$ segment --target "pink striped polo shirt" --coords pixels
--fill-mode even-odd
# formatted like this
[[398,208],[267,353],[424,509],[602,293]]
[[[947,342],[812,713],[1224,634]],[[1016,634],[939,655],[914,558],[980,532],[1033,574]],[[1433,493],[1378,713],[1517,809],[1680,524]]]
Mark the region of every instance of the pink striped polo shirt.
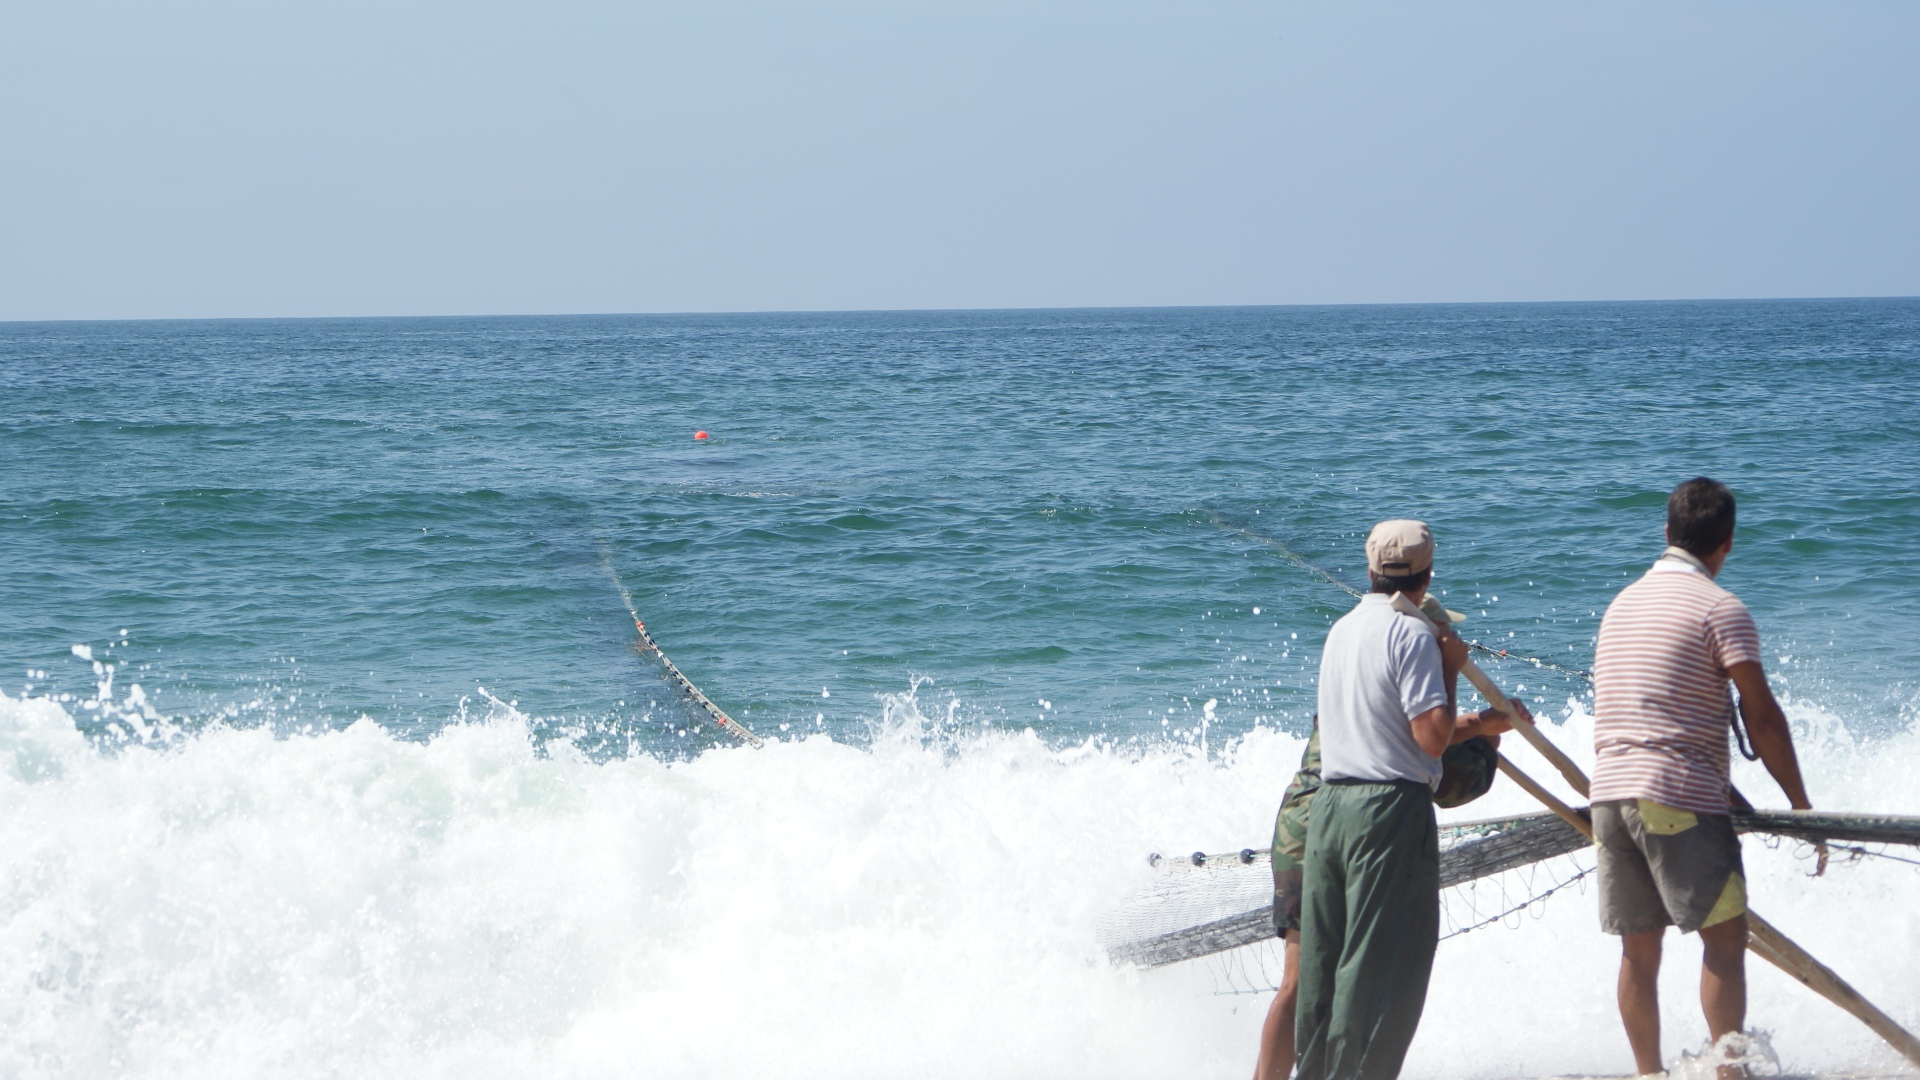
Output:
[[1726,814],[1729,810],[1729,739],[1733,710],[1727,669],[1736,663],[1761,660],[1758,631],[1744,603],[1689,563],[1667,557],[1616,596],[1601,623],[1595,656],[1595,765],[1590,800],[1644,799],[1695,812]]

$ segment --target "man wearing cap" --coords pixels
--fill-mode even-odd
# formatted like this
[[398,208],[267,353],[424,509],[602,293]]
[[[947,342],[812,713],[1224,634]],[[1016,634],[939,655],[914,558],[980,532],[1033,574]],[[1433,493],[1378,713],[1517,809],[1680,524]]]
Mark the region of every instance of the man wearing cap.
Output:
[[[1735,501],[1729,488],[1701,476],[1676,486],[1668,501],[1665,552],[1649,571],[1617,595],[1600,623],[1595,660],[1595,763],[1591,793],[1602,929],[1623,938],[1617,1001],[1640,1075],[1662,1072],[1657,979],[1666,927],[1699,933],[1704,953],[1699,996],[1713,1040],[1741,1031],[1745,1021],[1746,892],[1739,843],[1731,822],[1728,735],[1736,716],[1727,683],[1735,684],[1753,748],[1796,809],[1810,809],[1789,728],[1764,676],[1757,628],[1742,601],[1714,581],[1734,545]],[[1739,1076],[1738,1067],[1722,1066],[1722,1076]]]
[[1441,758],[1449,744],[1509,728],[1499,712],[1456,714],[1456,680],[1468,653],[1464,641],[1447,629],[1437,638],[1424,620],[1394,610],[1393,594],[1403,592],[1416,607],[1424,598],[1432,576],[1433,542],[1427,526],[1417,520],[1391,520],[1376,525],[1366,543],[1371,592],[1331,628],[1323,653],[1318,688],[1322,784],[1313,801],[1305,855],[1296,1036],[1299,1080],[1389,1080],[1397,1075],[1423,1010],[1438,930],[1438,849],[1432,795],[1443,774]]

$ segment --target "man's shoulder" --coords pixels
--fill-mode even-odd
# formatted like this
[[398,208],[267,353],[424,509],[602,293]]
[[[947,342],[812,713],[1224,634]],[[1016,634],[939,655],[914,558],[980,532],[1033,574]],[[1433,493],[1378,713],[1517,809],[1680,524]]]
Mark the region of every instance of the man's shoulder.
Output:
[[1389,603],[1364,601],[1335,622],[1329,637],[1329,645],[1337,637],[1349,644],[1358,644],[1364,641],[1383,641],[1395,647],[1430,637],[1422,619],[1396,611]]
[[1615,598],[1602,621],[1596,655],[1596,674],[1617,674],[1648,657],[1672,655],[1675,649],[1689,651],[1703,645],[1724,663],[1736,663],[1758,653],[1758,629],[1747,608],[1735,594],[1702,573],[1657,568],[1624,588]]
[[1328,645],[1333,646],[1337,640],[1343,640],[1368,633],[1373,627],[1380,610],[1378,605],[1364,599],[1335,621],[1329,631]]
[[1385,627],[1384,634],[1388,647],[1395,652],[1402,655],[1424,652],[1430,649],[1438,656],[1438,646],[1426,621],[1396,611],[1391,623]]
[[1715,611],[1736,611],[1743,614],[1748,610],[1743,601],[1730,590],[1714,581],[1708,581],[1709,595],[1713,598]]

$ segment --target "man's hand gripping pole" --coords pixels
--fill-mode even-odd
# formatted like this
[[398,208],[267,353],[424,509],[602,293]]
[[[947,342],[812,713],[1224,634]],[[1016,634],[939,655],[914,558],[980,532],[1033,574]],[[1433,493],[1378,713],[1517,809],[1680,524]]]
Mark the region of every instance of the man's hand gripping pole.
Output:
[[[1546,738],[1527,715],[1515,707],[1491,679],[1469,658],[1463,662],[1461,671],[1494,709],[1508,717],[1512,727],[1538,752],[1552,764],[1579,794],[1586,796],[1589,790],[1587,778],[1575,763]],[[1421,619],[1437,637],[1443,631],[1421,608],[1410,601],[1404,593],[1394,593],[1391,604],[1395,610]]]

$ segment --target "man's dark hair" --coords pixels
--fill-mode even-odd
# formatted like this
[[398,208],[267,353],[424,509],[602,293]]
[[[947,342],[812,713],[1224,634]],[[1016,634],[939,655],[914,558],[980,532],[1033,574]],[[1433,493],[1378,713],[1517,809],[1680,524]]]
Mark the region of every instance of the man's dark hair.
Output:
[[1400,576],[1390,576],[1369,572],[1370,591],[1374,593],[1389,594],[1423,588],[1430,584],[1433,569],[1429,567],[1417,573]]
[[1735,524],[1735,497],[1725,485],[1706,477],[1697,477],[1678,485],[1673,491],[1667,503],[1667,526],[1669,542],[1702,559],[1714,552],[1732,535]]

